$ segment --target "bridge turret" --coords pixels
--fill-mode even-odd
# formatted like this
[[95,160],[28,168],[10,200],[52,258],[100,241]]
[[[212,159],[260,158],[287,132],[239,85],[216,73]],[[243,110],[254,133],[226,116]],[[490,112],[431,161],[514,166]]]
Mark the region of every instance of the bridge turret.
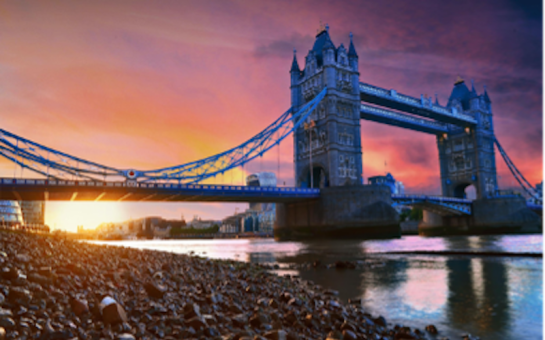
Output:
[[486,85],[484,87],[484,93],[483,98],[484,102],[486,105],[487,111],[490,111],[491,113],[491,101],[487,92]]
[[[319,30],[312,49],[307,56],[305,68],[299,80],[299,85],[301,90],[298,103],[299,107],[311,100],[327,85],[327,94],[310,118],[316,123],[306,130],[301,126],[294,134],[294,145],[296,186],[301,187],[317,187],[355,185],[362,185],[361,175],[362,171],[359,102],[359,74],[350,61],[358,63],[354,47],[351,57],[343,45],[336,48],[329,34],[329,27],[325,26]],[[310,163],[310,153],[312,153],[312,171]],[[312,177],[313,184],[309,183]]]
[[463,198],[465,194],[465,188],[471,185],[475,187],[477,199],[494,196],[497,188],[494,141],[494,132],[492,122],[492,113],[486,98],[488,94],[478,95],[473,82],[470,91],[459,76],[448,102],[448,107],[456,109],[455,114],[464,114],[474,117],[477,122],[475,126],[450,127],[448,133],[437,138],[439,152],[443,195]]
[[351,31],[350,34],[350,44],[348,53],[349,63],[350,67],[355,71],[358,71],[358,60],[359,58],[355,49],[353,42],[353,35]]
[[469,102],[470,110],[479,110],[480,108],[480,98],[475,89],[474,85],[474,81],[472,79],[471,84],[472,82],[472,88],[469,95]]
[[300,104],[299,100],[300,94],[300,88],[299,84],[301,76],[301,71],[298,64],[296,55],[296,51],[294,48],[294,55],[290,71],[291,79],[291,87],[290,85],[291,93],[291,105],[295,110]]

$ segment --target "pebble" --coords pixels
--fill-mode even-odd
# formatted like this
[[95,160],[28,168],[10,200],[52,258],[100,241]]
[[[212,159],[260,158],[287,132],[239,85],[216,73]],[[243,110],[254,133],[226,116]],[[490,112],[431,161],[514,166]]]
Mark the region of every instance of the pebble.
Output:
[[[337,340],[382,339],[419,339],[423,333],[412,333],[408,327],[397,326],[389,329],[385,319],[364,313],[361,300],[351,300],[348,305],[340,301],[338,291],[322,288],[295,275],[282,277],[270,272],[276,265],[251,264],[228,260],[212,260],[197,256],[97,245],[40,235],[0,232],[0,259],[3,266],[0,272],[0,339],[106,339],[110,340],[157,339],[290,340],[323,339]],[[324,271],[328,266],[344,270],[371,266],[366,262],[338,262],[333,265],[314,261],[306,267]],[[426,327],[427,333],[436,334],[432,324]]]

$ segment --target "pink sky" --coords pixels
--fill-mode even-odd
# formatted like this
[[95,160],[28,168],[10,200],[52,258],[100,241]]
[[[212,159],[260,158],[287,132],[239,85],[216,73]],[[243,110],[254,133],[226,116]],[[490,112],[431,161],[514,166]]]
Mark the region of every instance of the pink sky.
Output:
[[[2,128],[61,151],[114,167],[145,169],[181,164],[218,153],[241,143],[263,129],[289,107],[289,69],[294,48],[298,50],[299,65],[304,65],[304,57],[312,45],[320,20],[329,24],[333,43],[347,45],[349,31],[353,32],[360,63],[361,81],[415,96],[438,93],[441,104],[446,104],[456,76],[474,80],[480,93],[485,83],[493,104],[496,135],[524,175],[534,184],[542,180],[542,124],[541,5],[520,6],[503,1],[441,3],[431,1],[418,5],[402,1],[356,2],[276,1],[154,2],[132,1],[15,1],[0,3],[0,105]],[[412,192],[439,193],[439,169],[435,137],[362,120],[362,138],[365,177],[390,172]],[[140,204],[124,203],[118,218],[124,219],[155,215],[173,218],[198,214],[204,218],[220,219],[247,204]],[[290,137],[280,148],[280,183],[293,184],[292,146]],[[48,224],[62,228],[76,229],[61,222],[61,215],[70,208],[70,203],[48,203]],[[274,148],[262,161],[254,161],[245,171],[276,170],[278,153]],[[514,181],[497,154],[500,186],[511,186]],[[0,163],[0,176],[13,176],[15,166],[2,159]],[[241,183],[241,172],[233,174],[235,183]],[[231,183],[230,173],[222,181]]]

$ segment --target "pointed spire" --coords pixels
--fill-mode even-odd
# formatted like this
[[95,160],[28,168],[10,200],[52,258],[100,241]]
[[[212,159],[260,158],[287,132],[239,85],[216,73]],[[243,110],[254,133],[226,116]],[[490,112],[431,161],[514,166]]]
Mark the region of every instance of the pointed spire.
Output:
[[327,34],[325,42],[322,49],[335,49],[335,47],[329,35],[330,34]]
[[438,101],[438,95],[439,94],[435,93],[435,105],[439,105],[438,106],[440,105]]
[[484,98],[485,102],[490,103],[491,103],[491,101],[489,97],[487,92],[487,88],[485,84],[483,87],[484,87]]
[[300,69],[297,60],[296,55],[296,51],[294,48],[294,56],[290,72],[300,72]]
[[350,43],[348,55],[350,57],[358,57],[358,56],[355,49],[353,42],[353,35],[351,31],[350,33]]
[[470,95],[470,99],[477,98],[478,96],[474,86],[474,80],[472,79],[471,81],[472,87]]

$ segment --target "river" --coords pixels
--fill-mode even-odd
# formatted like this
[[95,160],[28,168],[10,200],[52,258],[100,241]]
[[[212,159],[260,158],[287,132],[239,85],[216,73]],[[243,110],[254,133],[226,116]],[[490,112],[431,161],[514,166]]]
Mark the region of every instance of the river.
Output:
[[[271,239],[162,240],[104,242],[99,243],[182,253],[195,252],[196,255],[222,259],[277,264],[281,267],[275,271],[281,275],[297,275],[306,280],[310,280],[324,287],[338,290],[342,299],[361,299],[366,310],[375,316],[382,315],[391,323],[423,328],[430,323],[435,325],[440,331],[438,338],[445,337],[456,339],[467,333],[486,339],[542,339],[543,315],[542,300],[543,273],[542,258],[525,255],[542,253],[542,235],[511,235],[507,236],[479,236],[429,237],[409,236],[392,240],[285,242],[276,242]],[[337,261],[360,261],[359,269],[314,268],[311,264],[316,261],[329,265]],[[413,254],[423,251],[468,253],[463,255]],[[494,256],[486,256],[482,253],[494,253]],[[402,255],[394,252],[408,252]]]

